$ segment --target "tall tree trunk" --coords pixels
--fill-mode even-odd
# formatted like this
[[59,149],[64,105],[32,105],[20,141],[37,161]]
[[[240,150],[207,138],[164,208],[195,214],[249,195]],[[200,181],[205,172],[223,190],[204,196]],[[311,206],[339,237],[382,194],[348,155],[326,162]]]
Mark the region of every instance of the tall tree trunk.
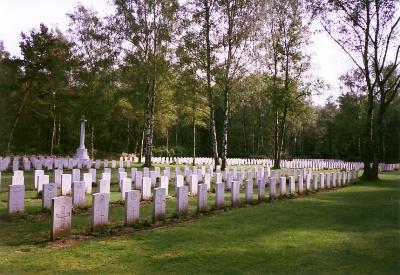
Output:
[[153,90],[149,96],[148,106],[146,114],[146,122],[145,143],[145,162],[144,166],[147,167],[151,167],[152,163],[151,161],[153,146],[153,135],[154,115],[154,106],[155,108],[154,100],[155,100],[154,96],[154,92]]
[[209,0],[203,0],[204,7],[205,21],[205,29],[206,51],[206,65],[207,87],[207,91],[209,110],[209,126],[211,135],[212,155],[214,159],[214,169],[215,171],[218,164],[219,166],[218,147],[216,130],[215,117],[214,102],[212,93],[211,82],[211,49],[210,30],[211,26],[210,19],[210,7]]
[[196,158],[196,124],[194,119],[193,121],[193,156],[192,165],[195,166],[196,164],[196,160],[195,162]]
[[141,138],[141,142],[139,156],[138,162],[141,163],[143,155],[144,147],[144,141],[145,131],[145,127],[143,127],[142,132]]
[[275,118],[274,136],[274,169],[280,169],[279,152],[279,115],[277,109],[275,113],[276,119]]
[[373,145],[373,104],[374,106],[373,99],[373,92],[368,92],[368,98],[367,105],[368,103],[367,116],[365,126],[365,135],[366,137],[364,154],[363,158],[364,166],[364,171],[362,177],[366,179],[374,179],[373,173],[370,165],[373,161],[374,150]]
[[90,124],[92,124],[91,127],[91,159],[94,160],[95,154],[94,142],[95,134],[95,129],[93,123]]
[[50,155],[53,156],[54,152],[55,143],[56,135],[56,121],[55,108],[55,104],[53,107],[53,111],[52,115],[53,119],[52,131],[51,142]]
[[58,150],[60,150],[60,146],[61,132],[61,116],[59,113],[58,119],[58,123],[57,138],[57,143],[56,148],[57,146]]
[[228,134],[229,114],[229,87],[225,87],[224,100],[224,115],[223,120],[224,118],[223,129],[222,148],[222,161],[221,170],[224,171],[226,167],[227,163],[228,143]]

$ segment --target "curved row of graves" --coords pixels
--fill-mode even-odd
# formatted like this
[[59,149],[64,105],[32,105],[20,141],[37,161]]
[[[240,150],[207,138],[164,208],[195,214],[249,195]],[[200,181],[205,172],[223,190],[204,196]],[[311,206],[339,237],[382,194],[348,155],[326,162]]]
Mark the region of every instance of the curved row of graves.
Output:
[[[312,168],[272,170],[267,167],[225,169],[224,175],[220,170],[213,172],[212,167],[195,167],[184,167],[183,175],[180,167],[175,167],[175,177],[171,179],[170,167],[166,167],[162,172],[157,166],[153,171],[145,168],[142,172],[135,168],[130,168],[130,178],[124,168],[118,168],[118,189],[120,193],[120,199],[124,202],[125,210],[125,225],[131,225],[137,223],[140,218],[141,201],[152,201],[152,220],[154,224],[166,218],[166,204],[170,183],[174,189],[172,193],[176,198],[176,212],[180,215],[188,214],[189,196],[197,196],[197,212],[208,211],[208,193],[212,190],[215,194],[214,209],[225,207],[225,193],[230,192],[231,206],[236,208],[240,203],[240,192],[244,192],[246,204],[253,203],[253,193],[257,191],[257,197],[260,202],[268,198],[271,202],[276,198],[291,195],[300,194],[311,191],[327,190],[343,186],[358,180],[358,169],[336,172],[330,172],[322,171],[318,174],[312,174]],[[72,207],[85,207],[85,196],[91,193],[92,197],[91,214],[91,231],[98,231],[107,227],[109,219],[111,175],[112,171],[110,168],[104,168],[100,179],[96,180],[97,170],[92,168],[86,173],[81,173],[81,169],[73,169],[70,175],[59,169],[54,170],[54,183],[50,182],[49,177],[43,170],[35,170],[34,185],[42,202],[42,208],[51,209],[51,239],[63,238],[71,233]],[[8,191],[8,212],[11,216],[16,213],[24,212],[25,190],[23,171],[15,170]],[[93,188],[95,182],[98,182],[98,193],[92,194]]]

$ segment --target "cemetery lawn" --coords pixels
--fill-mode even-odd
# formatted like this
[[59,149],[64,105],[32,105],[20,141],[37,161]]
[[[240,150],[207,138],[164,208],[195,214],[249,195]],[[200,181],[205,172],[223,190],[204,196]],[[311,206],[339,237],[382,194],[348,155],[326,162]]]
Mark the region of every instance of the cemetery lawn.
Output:
[[[37,223],[26,222],[9,227],[10,221],[0,221],[0,273],[92,273],[113,274],[117,273],[144,274],[165,274],[169,273],[190,274],[206,274],[210,273],[229,274],[257,273],[296,274],[398,274],[400,267],[400,171],[380,174],[381,180],[372,182],[361,181],[353,185],[328,192],[323,192],[295,199],[259,204],[200,218],[190,222],[118,236],[97,238],[88,240],[74,241],[55,247],[44,241],[33,241],[27,237],[39,229]],[[9,238],[17,235],[21,237],[17,240]]]

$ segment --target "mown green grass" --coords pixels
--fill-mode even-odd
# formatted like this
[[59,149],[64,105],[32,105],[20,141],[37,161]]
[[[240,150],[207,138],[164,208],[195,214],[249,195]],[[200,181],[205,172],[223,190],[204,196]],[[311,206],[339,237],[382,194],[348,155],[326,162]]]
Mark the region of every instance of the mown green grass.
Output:
[[[299,273],[306,274],[397,274],[400,269],[399,259],[400,251],[400,172],[383,173],[379,182],[360,182],[356,184],[329,192],[323,192],[295,199],[260,204],[227,211],[185,223],[118,236],[95,238],[73,242],[64,246],[51,247],[48,243],[50,221],[46,215],[38,215],[40,208],[35,200],[26,204],[29,216],[10,219],[3,215],[0,224],[0,273],[99,273],[162,274],[171,273],[194,274],[220,273],[225,274],[262,273],[287,274]],[[90,221],[90,212],[73,216],[74,234],[81,234],[89,229]],[[123,207],[118,207],[110,210],[111,226],[123,225]],[[143,218],[150,219],[150,205],[143,205]],[[169,199],[168,206],[169,213],[174,212],[174,199]],[[4,212],[4,192],[1,196],[0,214]],[[195,202],[192,198],[191,205],[192,213],[195,208]],[[210,193],[210,205],[214,202]]]

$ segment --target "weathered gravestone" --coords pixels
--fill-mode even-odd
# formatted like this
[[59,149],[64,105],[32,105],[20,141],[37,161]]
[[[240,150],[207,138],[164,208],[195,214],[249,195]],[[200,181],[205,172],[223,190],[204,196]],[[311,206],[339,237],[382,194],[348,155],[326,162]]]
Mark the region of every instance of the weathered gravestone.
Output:
[[139,222],[140,212],[140,204],[141,194],[139,190],[130,190],[125,193],[125,225],[130,225]]
[[72,183],[72,200],[74,206],[80,207],[84,207],[85,205],[85,185],[83,181],[77,181]]
[[303,181],[303,177],[302,175],[298,175],[298,193],[301,194],[303,193],[303,186],[304,188]]
[[16,175],[12,176],[12,185],[24,185],[24,177],[20,175]]
[[110,193],[110,182],[107,180],[103,179],[99,181],[99,193]]
[[257,180],[258,184],[258,200],[261,201],[265,200],[265,182],[264,178]]
[[92,231],[99,231],[103,229],[107,226],[108,222],[109,208],[109,194],[107,193],[97,193],[92,195]]
[[313,189],[314,191],[318,191],[318,177],[315,173],[313,176]]
[[225,193],[225,187],[224,183],[220,182],[215,184],[215,208],[218,209],[224,207],[224,202],[225,196],[224,191]]
[[125,199],[125,193],[131,190],[132,188],[132,182],[130,178],[123,178],[121,179],[120,192],[120,197],[122,201]]
[[189,191],[192,195],[197,195],[198,181],[198,176],[196,175],[191,175],[190,179],[189,188],[190,186]]
[[286,194],[286,177],[280,177],[280,196],[285,196]]
[[136,171],[135,176],[135,188],[138,189],[142,189],[143,179],[143,175],[142,171]]
[[9,185],[8,196],[8,213],[11,214],[19,213],[24,212],[24,205],[25,189],[25,185]]
[[330,173],[326,173],[326,188],[329,189],[331,188],[331,175]]
[[245,200],[247,204],[248,202],[248,204],[253,202],[253,180],[246,180],[245,183],[246,181],[245,192]]
[[49,175],[40,175],[38,178],[38,186],[37,191],[40,192],[43,190],[43,186],[44,184],[48,184],[49,182]]
[[[161,188],[155,188],[154,190],[153,199],[153,203],[152,220],[154,224],[158,221],[163,220],[165,219],[166,203],[165,189]],[[151,180],[149,177],[150,181],[150,185],[151,184]]]
[[57,197],[57,185],[54,183],[49,183],[47,184],[43,184],[42,197],[42,208],[51,210],[52,205],[52,199],[56,197]]
[[143,177],[142,180],[142,200],[150,200],[152,196],[151,191],[151,178],[147,177]]
[[289,192],[291,195],[295,194],[295,178],[294,176],[290,176],[289,179]]
[[71,185],[72,181],[71,174],[62,174],[61,177],[61,195],[64,196],[70,194],[71,194]]
[[168,192],[169,178],[166,176],[161,176],[160,179],[160,187],[165,189],[166,191],[166,196],[168,196]]
[[72,206],[72,198],[65,196],[61,196],[52,199],[52,223],[51,240],[55,240],[59,238],[65,237],[69,235],[71,230]]
[[310,174],[306,173],[308,174],[305,174],[306,187],[306,191],[310,191],[311,189],[311,179]]
[[323,173],[320,173],[320,186],[321,190],[325,189],[325,177]]
[[72,180],[73,182],[78,181],[82,180],[80,178],[80,169],[72,169]]
[[88,170],[90,171],[89,172],[92,176],[92,183],[96,183],[97,181],[97,170],[92,168]]
[[237,181],[232,181],[231,188],[231,205],[232,207],[236,207],[239,206],[240,202],[240,183]]
[[270,179],[269,188],[269,195],[270,201],[273,201],[275,199],[276,195],[276,179],[275,177],[271,177]]
[[63,174],[63,170],[61,169],[58,169],[54,170],[54,183],[56,184],[57,188],[61,188],[61,175]]
[[188,186],[178,186],[176,190],[176,209],[179,214],[187,214],[188,210]]
[[88,194],[92,194],[92,174],[90,173],[84,173],[83,176],[83,181],[85,185],[85,193]]
[[205,184],[198,184],[197,199],[197,211],[199,212],[203,211],[207,209],[207,185]]
[[211,174],[207,173],[204,175],[204,182],[207,186],[207,190],[210,190],[211,186]]

